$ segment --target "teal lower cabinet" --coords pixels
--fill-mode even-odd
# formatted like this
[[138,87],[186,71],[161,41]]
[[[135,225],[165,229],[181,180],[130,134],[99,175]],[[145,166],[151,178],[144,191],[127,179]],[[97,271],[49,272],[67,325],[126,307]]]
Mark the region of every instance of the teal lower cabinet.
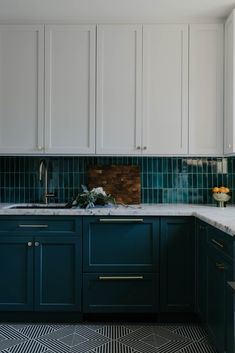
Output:
[[153,313],[158,311],[159,305],[159,217],[84,217],[83,222],[83,310],[84,313]]
[[0,218],[0,277],[1,281],[0,296],[0,311],[61,312],[81,312],[82,276],[82,221],[81,217],[32,217],[6,217]]
[[35,310],[40,311],[81,311],[81,290],[82,284],[81,261],[81,247],[79,238],[73,237],[35,237],[35,265],[34,269],[35,291]]
[[161,217],[161,224],[160,249],[160,308],[161,312],[195,312],[195,251],[196,247],[194,218],[188,217]]
[[34,299],[33,283],[34,274],[33,265],[33,250],[32,246],[33,242],[33,238],[28,236],[14,237],[5,236],[0,238],[0,279],[1,283],[0,288],[0,311],[29,311],[33,310]]
[[234,353],[234,310],[233,293],[226,282],[234,280],[234,241],[232,237],[217,229],[201,221],[197,221],[197,307],[197,312],[209,335],[210,339],[214,344],[219,353]]
[[210,335],[218,351],[222,352],[226,351],[226,316],[227,294],[228,289],[227,285],[227,281],[231,280],[232,272],[232,267],[230,263],[226,258],[219,254],[213,249],[208,249],[207,262],[207,281],[208,285],[207,296],[207,328]]
[[158,274],[152,274],[144,273],[140,274],[134,273],[111,273],[93,274],[83,274],[83,309],[84,313],[156,313],[158,310]]
[[234,280],[234,262],[233,249],[234,245],[232,237],[208,225],[207,248],[207,265],[206,269],[207,279],[207,319],[206,326],[210,337],[219,353],[228,352],[234,352],[234,317],[233,294],[229,288],[227,282]]
[[196,256],[197,286],[196,290],[197,294],[196,299],[196,308],[202,322],[206,324],[207,316],[207,277],[206,273],[207,253],[207,233],[208,225],[200,220],[197,220],[196,225],[196,237],[197,243]]

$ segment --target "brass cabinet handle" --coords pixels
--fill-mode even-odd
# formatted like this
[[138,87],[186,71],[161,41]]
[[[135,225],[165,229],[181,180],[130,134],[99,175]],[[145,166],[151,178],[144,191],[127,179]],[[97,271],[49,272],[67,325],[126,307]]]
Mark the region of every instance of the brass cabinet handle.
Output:
[[48,228],[48,225],[46,224],[19,224],[18,227],[21,228]]
[[142,280],[145,278],[142,276],[99,276],[98,279],[102,281],[117,280]]
[[32,242],[29,242],[27,243],[28,247],[32,247]]
[[35,247],[37,247],[41,244],[39,242],[35,242],[34,246],[35,244]]
[[141,218],[119,218],[115,219],[111,218],[104,218],[99,219],[99,222],[104,223],[142,223],[144,220]]
[[224,263],[216,263],[215,265],[217,269],[224,270],[226,269],[226,267]]
[[201,230],[205,230],[207,228],[204,226],[199,226],[200,231]]
[[222,248],[224,248],[224,245],[217,241],[218,240],[212,239],[211,238],[211,242],[212,242],[218,246]]

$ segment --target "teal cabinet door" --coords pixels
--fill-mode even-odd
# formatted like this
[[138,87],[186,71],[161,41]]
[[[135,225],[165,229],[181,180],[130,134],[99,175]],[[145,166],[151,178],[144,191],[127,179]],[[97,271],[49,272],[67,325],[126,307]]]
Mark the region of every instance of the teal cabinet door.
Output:
[[81,237],[35,237],[34,247],[35,251],[35,269],[34,273],[35,279],[35,310],[42,311],[81,311],[81,297],[82,271],[81,267],[82,263],[81,241]]
[[226,316],[227,314],[226,323],[226,352],[229,353],[234,353],[235,351],[235,293],[233,289],[229,286],[227,286],[226,291],[227,297],[227,301]]
[[33,309],[33,239],[29,237],[15,237],[9,236],[7,237],[0,237],[0,279],[1,283],[0,296],[0,311],[28,311]]
[[152,313],[158,311],[158,274],[150,274],[144,273],[140,274],[134,273],[122,273],[98,274],[91,273],[83,275],[83,313]]
[[207,300],[206,302],[207,294],[207,274],[206,270],[207,248],[207,231],[209,226],[205,223],[201,221],[197,221],[196,226],[197,249],[196,265],[197,269],[197,298],[196,302],[197,308],[197,312],[202,322],[205,323],[207,319]]
[[194,219],[190,217],[162,217],[161,220],[160,257],[160,308],[161,312],[195,312],[195,251],[196,247],[195,240],[195,234]]
[[125,271],[132,272],[159,272],[159,220],[155,217],[84,217],[83,224],[84,235],[83,242],[83,268],[84,272],[94,272],[98,273],[105,272],[121,272]]
[[[227,328],[227,308],[229,304],[228,299],[228,290],[227,282],[232,280],[233,276],[232,265],[229,260],[229,259],[222,255],[216,250],[211,247],[208,247],[207,266],[207,283],[208,287],[207,292],[207,326],[208,332],[216,347],[219,353],[225,352],[226,350],[228,333]],[[229,309],[233,310],[232,305]]]

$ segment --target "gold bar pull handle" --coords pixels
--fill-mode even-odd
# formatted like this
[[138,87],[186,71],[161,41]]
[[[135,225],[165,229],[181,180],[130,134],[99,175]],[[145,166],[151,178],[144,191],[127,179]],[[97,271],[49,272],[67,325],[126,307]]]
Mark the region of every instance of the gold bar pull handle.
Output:
[[216,263],[215,265],[217,269],[221,270],[225,270],[227,268],[224,263]]
[[19,224],[18,227],[21,228],[48,228],[48,225],[46,224]]
[[99,222],[102,223],[142,223],[144,220],[141,218],[116,218],[118,219],[112,218],[103,218],[99,219]]
[[215,239],[211,239],[212,242],[216,245],[222,248],[224,248],[224,245],[216,240]]
[[121,280],[143,280],[144,278],[144,276],[99,276],[98,279],[102,281],[106,281]]

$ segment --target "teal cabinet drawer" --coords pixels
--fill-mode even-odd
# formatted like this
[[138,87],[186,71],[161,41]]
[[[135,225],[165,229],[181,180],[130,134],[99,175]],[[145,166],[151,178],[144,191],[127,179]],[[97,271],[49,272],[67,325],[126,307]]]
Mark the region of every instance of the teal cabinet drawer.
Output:
[[83,264],[84,272],[121,272],[125,271],[132,272],[138,271],[145,272],[159,272],[159,220],[153,217],[135,218],[136,217],[123,218],[85,217],[83,225],[84,234],[83,243]]
[[65,233],[69,233],[70,235],[82,233],[82,221],[81,217],[74,217],[52,216],[48,217],[40,216],[23,216],[19,217],[9,216],[5,217],[0,217],[0,236],[2,232],[3,233],[9,232],[9,235],[14,234],[14,237],[16,234],[43,233],[55,233],[56,235]]
[[212,245],[214,247],[222,253],[232,258],[233,256],[233,237],[232,237],[227,234],[226,234],[218,229],[215,228],[211,226],[209,226],[208,229],[208,236],[207,241],[208,239],[208,244]]
[[148,274],[144,273],[140,274],[132,273],[115,273],[107,274],[101,273],[103,274],[83,274],[83,313],[126,313],[130,312],[135,313],[149,313],[158,311],[158,274]]

